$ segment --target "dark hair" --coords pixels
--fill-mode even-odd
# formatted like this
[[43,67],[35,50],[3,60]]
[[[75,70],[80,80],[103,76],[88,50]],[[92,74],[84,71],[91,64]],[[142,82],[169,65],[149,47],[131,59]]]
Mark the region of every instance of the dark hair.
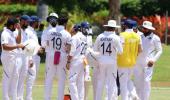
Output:
[[10,19],[9,17],[6,23],[6,27],[8,27],[8,28],[12,25],[14,25],[19,22],[16,18],[12,17]]
[[68,21],[68,14],[67,13],[64,13],[60,14],[60,15],[58,19],[58,24],[61,25],[65,25]]
[[115,29],[115,27],[106,27],[104,28],[108,31],[114,31]]

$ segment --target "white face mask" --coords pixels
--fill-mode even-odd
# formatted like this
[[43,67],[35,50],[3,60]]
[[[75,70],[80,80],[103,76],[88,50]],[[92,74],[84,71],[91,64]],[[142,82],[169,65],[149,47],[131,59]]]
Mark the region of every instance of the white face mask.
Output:
[[88,34],[92,34],[92,28],[88,28],[90,29],[86,29],[86,31]]
[[92,28],[90,28],[88,32],[88,34],[92,34],[93,32],[92,33]]

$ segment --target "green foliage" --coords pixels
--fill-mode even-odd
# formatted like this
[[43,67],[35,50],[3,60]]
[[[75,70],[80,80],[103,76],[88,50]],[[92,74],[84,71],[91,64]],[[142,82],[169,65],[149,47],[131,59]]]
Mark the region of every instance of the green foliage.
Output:
[[92,14],[92,18],[95,22],[99,24],[103,24],[104,22],[107,18],[109,14],[109,11],[105,9],[103,10],[101,10],[97,12],[95,12]]
[[121,5],[121,12],[122,12],[124,16],[133,16],[135,14],[136,15],[140,15],[139,9],[140,11],[141,8],[140,1],[134,0],[129,0],[127,1]]
[[160,11],[160,7],[157,2],[156,2],[149,0],[141,0],[143,1],[139,0],[141,1],[137,0],[131,0],[124,2],[121,6],[121,12],[122,12],[124,16],[128,16],[130,17],[135,15],[138,16],[146,16],[153,15],[159,12]]
[[101,11],[99,10],[108,8],[108,2],[104,0],[82,0],[84,1],[80,0],[50,0],[52,1],[48,0],[42,0],[42,2],[44,2],[54,9],[56,12],[61,13],[61,12],[63,9],[69,12],[74,12],[74,10],[78,8],[86,13],[90,15],[91,14],[94,12]]
[[2,14],[3,13],[12,15],[23,14],[28,14],[29,15],[36,14],[36,6],[35,5],[21,4],[1,4],[0,7],[0,13]]

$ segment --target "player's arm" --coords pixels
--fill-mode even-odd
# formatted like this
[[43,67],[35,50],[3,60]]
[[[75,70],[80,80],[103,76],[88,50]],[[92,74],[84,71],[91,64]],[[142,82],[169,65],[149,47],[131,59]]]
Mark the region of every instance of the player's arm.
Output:
[[24,45],[20,44],[15,45],[3,44],[2,43],[2,48],[5,50],[9,51],[19,48],[24,48]]
[[11,51],[12,50],[19,48],[24,48],[24,45],[20,44],[12,45],[7,44],[10,42],[8,42],[8,38],[5,33],[2,33],[1,38],[1,43],[3,50]]
[[154,64],[159,58],[162,53],[162,47],[161,42],[159,37],[157,37],[156,39],[155,37],[154,44],[156,53],[155,54],[153,58],[148,61],[148,66],[151,67],[154,65]]
[[46,33],[47,31],[46,30],[42,32],[41,41],[41,46],[45,48],[46,47],[50,44],[48,43],[47,42],[48,35],[47,37]]
[[153,58],[153,61],[156,62],[158,60],[162,53],[162,47],[161,43],[160,38],[158,38],[154,41],[154,45],[155,47],[156,53]]
[[118,37],[116,41],[116,46],[118,54],[122,54],[123,53],[123,49],[122,44],[119,37]]
[[18,22],[17,27],[18,33],[16,37],[16,41],[18,45],[19,44],[21,43],[21,27],[19,23]]
[[93,48],[94,51],[99,51],[99,46],[98,48],[99,44],[99,39],[100,41],[99,37],[100,36],[98,36],[95,41]]
[[138,49],[138,54],[142,52],[142,41],[140,36],[139,40]]
[[69,70],[70,68],[70,64],[73,57],[76,49],[75,48],[76,44],[76,40],[74,36],[72,38],[71,35],[69,35],[67,39],[68,39],[68,40],[65,46],[66,46],[66,53],[68,53],[67,62],[66,68]]

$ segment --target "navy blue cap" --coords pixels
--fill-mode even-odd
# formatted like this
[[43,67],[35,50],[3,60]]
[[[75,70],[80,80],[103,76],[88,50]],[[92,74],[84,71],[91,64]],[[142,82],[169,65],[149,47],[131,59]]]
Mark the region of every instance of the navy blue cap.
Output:
[[131,19],[128,19],[124,21],[124,25],[128,26],[130,28],[136,27],[137,26],[137,22]]
[[75,31],[79,31],[81,27],[81,25],[79,24],[75,24],[73,27],[73,28]]
[[30,21],[30,17],[27,15],[22,15],[20,18],[20,20],[23,20]]
[[90,28],[90,24],[87,22],[82,22],[81,25],[82,28]]
[[125,23],[126,19],[122,19],[121,21],[121,25],[125,25]]
[[38,16],[31,16],[30,18],[32,22],[39,22],[40,20]]
[[13,18],[8,18],[7,22],[6,23],[7,26],[13,25],[19,22],[17,19],[12,17]]

